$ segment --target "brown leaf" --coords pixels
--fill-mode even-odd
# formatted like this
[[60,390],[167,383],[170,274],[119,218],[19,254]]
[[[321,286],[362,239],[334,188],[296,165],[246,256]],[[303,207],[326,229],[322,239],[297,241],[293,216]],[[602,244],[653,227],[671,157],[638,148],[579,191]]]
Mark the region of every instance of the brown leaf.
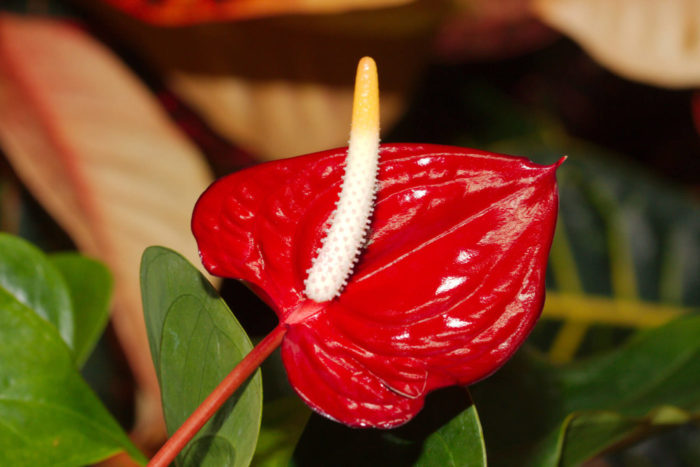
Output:
[[84,0],[81,4],[113,29],[113,34],[122,40],[164,79],[166,83],[186,102],[198,111],[213,129],[246,150],[265,159],[276,159],[345,145],[349,135],[353,82],[357,60],[364,55],[372,55],[379,66],[383,133],[387,132],[403,113],[407,97],[429,58],[432,35],[446,8],[445,0],[416,1],[402,7],[329,15],[304,15],[280,18],[268,18],[234,23],[201,25],[187,28],[157,28],[122,16],[110,15]]
[[534,0],[535,11],[543,21],[574,39],[593,57],[613,71],[627,78],[655,85],[672,88],[694,87],[700,84],[700,0]]
[[214,21],[239,20],[243,19],[285,14],[324,14],[361,9],[370,9],[409,3],[414,0],[235,0],[204,1],[196,2],[187,0],[102,0],[141,20],[156,24],[167,26],[173,26],[193,24]]
[[158,426],[159,391],[149,352],[141,306],[138,270],[143,248],[155,244],[164,245],[183,253],[195,264],[199,264],[196,246],[188,227],[194,202],[211,180],[209,171],[198,151],[173,126],[146,87],[105,48],[76,27],[58,21],[3,15],[0,19],[0,143],[17,173],[34,195],[69,234],[81,250],[104,261],[115,275],[115,306],[113,324],[143,393],[140,400],[149,416],[141,422],[149,423],[151,431]]

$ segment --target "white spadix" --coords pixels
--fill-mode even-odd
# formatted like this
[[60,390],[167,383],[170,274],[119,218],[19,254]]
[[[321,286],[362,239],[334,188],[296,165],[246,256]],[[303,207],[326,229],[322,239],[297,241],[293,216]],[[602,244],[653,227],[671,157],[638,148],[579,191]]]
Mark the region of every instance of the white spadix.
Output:
[[374,60],[368,56],[359,61],[356,77],[350,138],[342,186],[336,209],[331,218],[331,224],[317,256],[313,261],[305,285],[305,293],[312,301],[321,302],[330,300],[337,296],[345,285],[364,243],[374,205],[379,153],[379,100],[377,70]]

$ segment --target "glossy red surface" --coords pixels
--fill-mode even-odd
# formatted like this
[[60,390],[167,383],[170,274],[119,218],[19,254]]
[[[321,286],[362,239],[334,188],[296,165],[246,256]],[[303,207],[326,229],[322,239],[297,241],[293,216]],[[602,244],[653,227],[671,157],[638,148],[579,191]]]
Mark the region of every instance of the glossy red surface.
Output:
[[511,356],[531,330],[543,307],[545,270],[557,214],[556,166],[541,166],[520,158],[455,147],[413,144],[389,144],[381,147],[378,196],[368,243],[347,286],[338,298],[320,305],[305,299],[303,282],[339,192],[345,148],[263,164],[218,180],[201,196],[191,222],[203,262],[212,274],[246,280],[273,308],[288,330],[282,344],[282,356],[292,386],[315,411],[352,426],[392,427],[406,422],[420,410],[427,392],[447,385],[472,383],[491,374]]

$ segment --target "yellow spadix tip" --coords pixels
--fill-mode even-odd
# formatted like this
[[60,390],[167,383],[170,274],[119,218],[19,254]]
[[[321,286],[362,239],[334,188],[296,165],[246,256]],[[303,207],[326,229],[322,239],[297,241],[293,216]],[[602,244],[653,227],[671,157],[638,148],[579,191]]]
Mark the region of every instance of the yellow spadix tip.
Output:
[[352,133],[357,132],[369,132],[378,134],[379,130],[379,97],[377,67],[375,61],[370,57],[366,56],[359,60],[356,75],[351,130]]

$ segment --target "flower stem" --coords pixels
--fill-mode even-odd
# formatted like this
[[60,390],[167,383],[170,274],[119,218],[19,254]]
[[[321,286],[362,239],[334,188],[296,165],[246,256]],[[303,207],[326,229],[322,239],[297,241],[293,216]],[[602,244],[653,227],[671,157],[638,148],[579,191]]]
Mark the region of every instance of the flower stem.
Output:
[[167,467],[201,428],[211,417],[239,387],[281,343],[287,329],[286,325],[280,324],[246,355],[227,376],[209,395],[166,442],[149,462],[148,467]]

